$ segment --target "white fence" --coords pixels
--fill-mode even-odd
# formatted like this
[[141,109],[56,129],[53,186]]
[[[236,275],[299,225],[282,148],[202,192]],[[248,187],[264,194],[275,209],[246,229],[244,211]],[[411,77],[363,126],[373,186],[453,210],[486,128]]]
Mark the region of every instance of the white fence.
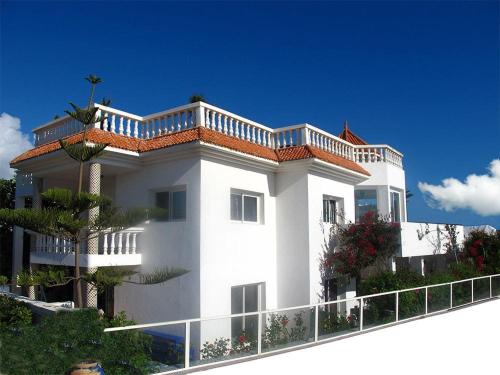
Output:
[[[203,102],[189,104],[146,116],[140,116],[98,104],[93,104],[98,108],[97,115],[101,119],[93,127],[115,134],[140,139],[149,139],[160,136],[199,127],[204,127],[220,133],[262,146],[276,150],[294,146],[309,145],[350,160],[362,163],[374,163],[383,162],[402,167],[402,154],[387,145],[356,146],[334,135],[308,124],[303,124],[274,129],[225,110]],[[43,125],[33,130],[35,145],[39,146],[82,131],[81,125],[76,122],[69,115]]]
[[[315,345],[336,339],[423,317],[494,298],[500,297],[500,274],[430,285],[315,304],[247,313],[222,316],[108,328],[104,331],[110,334],[132,330],[144,331],[149,335],[151,328],[176,330],[181,336],[177,350],[177,361],[170,359],[164,364],[159,366],[155,374],[183,373],[243,360]],[[250,317],[254,322],[255,337],[250,339],[249,332],[226,341],[227,348],[218,351],[218,355],[213,356],[214,348],[219,347],[215,342],[207,343],[200,349],[200,334],[206,325],[220,326],[222,332],[228,331],[221,326],[245,320],[250,325]],[[286,314],[295,313],[294,323]],[[343,313],[347,306],[351,307],[350,312]],[[281,337],[276,336],[276,332],[285,333]]]

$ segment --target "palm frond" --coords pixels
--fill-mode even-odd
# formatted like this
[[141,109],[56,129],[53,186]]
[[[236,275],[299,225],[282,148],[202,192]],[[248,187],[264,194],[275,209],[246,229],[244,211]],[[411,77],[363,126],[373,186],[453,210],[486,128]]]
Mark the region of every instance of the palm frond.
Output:
[[109,144],[99,143],[91,145],[83,144],[82,142],[73,144],[68,143],[66,140],[60,139],[59,142],[63,150],[73,159],[79,162],[87,162],[101,155]]
[[96,119],[96,115],[100,108],[94,107],[86,108],[82,108],[71,102],[68,104],[70,104],[73,110],[71,111],[65,110],[65,113],[77,121],[81,123],[85,126],[91,125],[97,122]]
[[162,267],[164,268],[159,268],[150,273],[143,274],[139,274],[139,284],[147,285],[158,284],[163,283],[169,280],[183,275],[189,272],[189,271],[182,268],[178,268]]
[[90,74],[89,76],[85,77],[85,81],[86,79],[90,84],[94,85],[98,84],[102,82],[102,79],[99,77],[95,75]]

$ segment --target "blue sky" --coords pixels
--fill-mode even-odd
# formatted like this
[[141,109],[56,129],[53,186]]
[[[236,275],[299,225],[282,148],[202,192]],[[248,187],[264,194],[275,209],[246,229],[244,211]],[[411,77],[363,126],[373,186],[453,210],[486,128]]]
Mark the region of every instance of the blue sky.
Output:
[[192,93],[199,92],[214,104],[273,127],[308,122],[337,134],[347,118],[353,131],[371,143],[387,143],[404,153],[408,188],[415,194],[408,203],[409,220],[473,224],[488,223],[500,228],[500,216],[483,217],[463,209],[450,212],[429,208],[417,186],[419,180],[438,185],[443,178],[452,177],[462,180],[472,173],[486,174],[489,163],[500,156],[499,2],[380,2],[280,3],[52,2],[5,2],[1,2],[1,84],[0,111],[20,118],[22,130],[26,132],[66,110],[68,101],[84,102],[88,88],[82,77],[94,73],[104,78],[97,95],[112,98],[114,107],[138,114],[147,114],[185,103]]

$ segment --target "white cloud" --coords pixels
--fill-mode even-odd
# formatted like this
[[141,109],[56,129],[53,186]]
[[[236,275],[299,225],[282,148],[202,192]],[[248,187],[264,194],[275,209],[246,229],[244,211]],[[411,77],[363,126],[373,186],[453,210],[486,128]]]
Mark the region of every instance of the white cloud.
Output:
[[0,116],[0,178],[11,178],[14,174],[14,170],[9,167],[9,163],[12,159],[28,149],[32,148],[32,146],[27,135],[23,133],[20,128],[20,119],[12,116],[6,113],[2,113]]
[[427,202],[431,207],[452,211],[456,209],[469,209],[482,216],[487,216],[500,215],[500,159],[495,159],[490,163],[487,174],[480,175],[472,174],[466,177],[464,183],[454,178],[450,178],[444,179],[440,185],[433,185],[426,183],[419,182],[418,186],[421,192],[425,195]]

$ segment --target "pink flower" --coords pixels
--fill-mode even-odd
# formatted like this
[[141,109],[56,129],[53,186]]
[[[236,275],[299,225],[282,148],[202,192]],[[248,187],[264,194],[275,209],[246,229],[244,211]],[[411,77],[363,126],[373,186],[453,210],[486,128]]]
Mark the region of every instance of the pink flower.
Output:
[[244,335],[240,335],[239,338],[239,343],[242,344],[246,341],[246,336]]

